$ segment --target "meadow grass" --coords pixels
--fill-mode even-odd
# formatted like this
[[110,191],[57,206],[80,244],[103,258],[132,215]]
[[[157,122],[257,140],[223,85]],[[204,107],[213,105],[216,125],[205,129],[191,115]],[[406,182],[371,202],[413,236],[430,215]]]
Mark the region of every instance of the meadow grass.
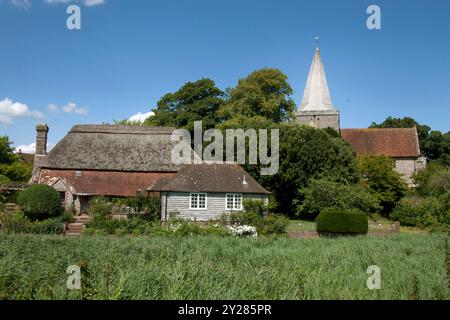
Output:
[[[7,299],[449,299],[449,294],[446,258],[448,237],[441,235],[404,235],[376,238],[362,236],[311,240],[280,238],[241,239],[226,237],[193,237],[171,238],[87,236],[76,238],[70,238],[57,236],[17,235],[0,234],[0,298]],[[69,265],[79,265],[82,270],[82,290],[68,290],[66,286],[67,277],[66,270]],[[365,284],[369,275],[365,272],[370,265],[378,265],[381,269],[381,290],[369,290]]]

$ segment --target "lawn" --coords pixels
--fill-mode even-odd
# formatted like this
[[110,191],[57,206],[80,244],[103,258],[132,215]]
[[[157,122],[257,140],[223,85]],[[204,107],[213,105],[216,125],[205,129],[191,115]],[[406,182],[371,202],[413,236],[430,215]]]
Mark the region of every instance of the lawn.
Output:
[[[248,239],[209,237],[161,238],[137,237],[106,237],[87,236],[76,238],[54,236],[0,235],[0,299],[216,299],[449,299],[446,259],[446,237],[437,235],[404,235],[378,238],[356,237],[304,240],[283,238],[273,239],[268,238]],[[66,290],[67,270],[68,265],[79,265],[82,271],[82,290]],[[381,269],[382,288],[378,290],[369,290],[366,285],[368,275],[366,271],[369,265],[378,265]]]

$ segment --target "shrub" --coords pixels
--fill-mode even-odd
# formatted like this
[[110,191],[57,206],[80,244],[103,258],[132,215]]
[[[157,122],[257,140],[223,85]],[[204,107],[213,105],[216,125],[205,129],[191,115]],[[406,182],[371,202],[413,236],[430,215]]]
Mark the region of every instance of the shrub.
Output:
[[64,224],[61,217],[53,218],[41,221],[36,221],[32,222],[23,214],[25,213],[19,211],[12,214],[7,214],[2,218],[1,225],[2,230],[8,233],[14,233],[37,234],[61,234],[64,230]]
[[266,217],[261,219],[259,223],[257,225],[258,233],[265,235],[281,234],[286,233],[287,227],[289,224],[289,220],[287,217],[280,215],[272,214],[270,214]]
[[446,229],[450,228],[450,190],[438,197],[429,196],[425,197],[416,196],[403,199],[401,203],[394,209],[390,216],[391,220],[399,221],[401,225],[423,227],[431,227],[436,230],[441,229]]
[[347,210],[325,209],[320,213],[316,219],[318,232],[333,233],[365,234],[368,232],[368,222],[367,215],[361,211],[355,210]]
[[378,199],[374,195],[361,185],[349,185],[343,184],[324,178],[320,179],[312,180],[307,188],[304,189],[300,192],[303,194],[304,200],[302,203],[297,205],[297,214],[302,218],[308,220],[314,220],[321,211],[325,209],[330,209],[347,210],[356,209],[368,213],[375,213],[381,209]]
[[0,175],[0,185],[9,183],[11,180],[7,177],[1,174]]
[[100,219],[109,217],[112,211],[112,206],[110,202],[104,197],[94,197],[90,202],[90,212],[95,220],[96,219]]
[[413,175],[413,179],[417,186],[417,191],[420,195],[427,196],[437,196],[441,195],[450,190],[450,168],[434,163],[429,163],[425,169],[419,171]]
[[58,192],[50,186],[42,184],[36,184],[31,186],[27,189],[21,192],[18,197],[18,203],[24,212],[25,216],[32,220],[42,220],[60,215],[62,211],[61,203]]

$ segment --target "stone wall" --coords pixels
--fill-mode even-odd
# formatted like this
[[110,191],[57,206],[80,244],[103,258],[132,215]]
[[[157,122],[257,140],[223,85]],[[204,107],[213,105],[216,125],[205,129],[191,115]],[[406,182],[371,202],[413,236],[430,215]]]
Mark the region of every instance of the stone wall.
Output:
[[296,122],[302,125],[309,125],[316,128],[327,128],[329,127],[334,129],[339,132],[340,128],[340,123],[339,112],[335,111],[300,111],[295,114]]

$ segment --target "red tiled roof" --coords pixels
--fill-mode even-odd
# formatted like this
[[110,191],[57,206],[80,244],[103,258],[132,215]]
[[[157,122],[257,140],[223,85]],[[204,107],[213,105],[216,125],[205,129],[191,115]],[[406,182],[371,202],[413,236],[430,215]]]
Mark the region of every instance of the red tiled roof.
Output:
[[135,196],[138,189],[145,191],[148,187],[163,177],[173,177],[177,173],[171,172],[129,172],[107,171],[82,170],[78,172],[75,170],[49,169],[42,169],[40,183],[50,183],[58,178],[64,181],[72,187],[75,194],[86,194],[112,196]]
[[383,155],[393,157],[416,157],[420,155],[420,148],[416,128],[372,128],[368,129],[341,129],[341,137],[350,144],[355,153],[363,155]]

